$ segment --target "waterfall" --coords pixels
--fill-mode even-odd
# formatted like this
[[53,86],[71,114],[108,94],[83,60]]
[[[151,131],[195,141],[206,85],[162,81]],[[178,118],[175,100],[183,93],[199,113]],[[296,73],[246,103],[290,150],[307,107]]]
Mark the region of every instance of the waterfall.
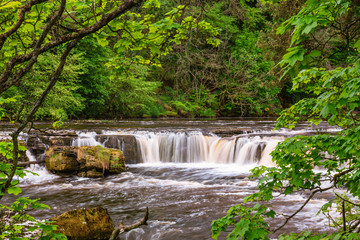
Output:
[[275,164],[276,163],[272,162],[272,157],[270,155],[271,152],[275,149],[277,145],[280,141],[278,140],[271,140],[273,141],[269,141],[265,148],[262,152],[261,160],[260,160],[259,164],[262,165],[271,166],[275,166]]
[[199,163],[203,162],[227,164],[231,164],[235,163],[241,165],[259,163],[263,163],[271,165],[271,157],[269,154],[276,146],[279,141],[271,139],[266,140],[262,139],[258,136],[250,138],[240,137],[232,137],[222,138],[214,135],[206,136],[199,132],[191,132],[185,133],[181,132],[175,133],[160,133],[146,132],[148,133],[135,134],[140,153],[141,151],[142,162],[151,163],[169,162],[170,163]]
[[[221,137],[213,134],[205,135],[201,131],[181,132],[152,132],[142,131],[140,132],[124,132],[117,135],[98,135],[94,132],[79,132],[77,138],[72,142],[72,146],[94,146],[98,145],[120,149],[122,151],[126,150],[125,144],[123,136],[127,136],[131,135],[135,137],[134,144],[126,143],[134,147],[129,147],[133,151],[137,148],[140,155],[135,162],[154,163],[198,163],[233,164],[244,165],[257,163],[268,165],[272,165],[270,153],[276,146],[279,141],[268,137],[261,138],[260,136],[243,136]],[[135,160],[128,159],[132,162]]]
[[79,132],[78,134],[78,138],[77,138],[72,142],[72,146],[79,146],[77,147],[86,146],[95,146],[99,145],[102,146],[104,145],[97,141],[96,142],[95,136],[98,135],[94,132]]
[[[27,184],[29,183],[34,184],[38,184],[42,183],[58,178],[56,175],[49,173],[44,165],[34,164],[32,164],[24,169],[28,172],[26,172],[26,176],[19,182],[22,184]],[[26,156],[28,157],[29,161],[35,161],[37,160],[35,156],[28,150],[26,152]]]

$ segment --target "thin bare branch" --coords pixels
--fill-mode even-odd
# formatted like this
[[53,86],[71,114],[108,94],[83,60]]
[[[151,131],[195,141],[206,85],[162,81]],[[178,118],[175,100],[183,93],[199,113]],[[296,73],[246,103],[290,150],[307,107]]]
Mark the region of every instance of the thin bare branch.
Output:
[[360,207],[360,204],[355,203],[348,200],[340,196],[339,194],[335,193],[336,196],[342,200],[351,204],[355,206],[356,206]]
[[149,214],[148,209],[148,207],[146,207],[146,209],[144,217],[139,221],[131,225],[126,225],[120,224],[112,233],[109,239],[110,240],[115,240],[119,234],[123,233],[127,231],[129,231],[138,227],[142,225],[146,225],[146,223],[148,219]]
[[315,194],[319,192],[323,192],[328,190],[334,187],[332,186],[330,186],[330,187],[322,189],[318,189],[312,192],[306,201],[302,204],[300,208],[291,215],[286,218],[283,224],[274,230],[273,233],[274,233],[283,228],[288,222],[291,219],[301,211],[303,211],[302,210],[314,196]]
[[343,232],[346,232],[346,218],[345,205],[345,201],[342,201],[342,218],[343,228]]

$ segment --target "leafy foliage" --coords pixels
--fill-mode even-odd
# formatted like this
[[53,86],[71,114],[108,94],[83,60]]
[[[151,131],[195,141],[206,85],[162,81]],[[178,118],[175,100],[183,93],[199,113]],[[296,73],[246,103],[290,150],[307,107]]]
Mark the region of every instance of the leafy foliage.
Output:
[[[5,210],[3,215],[1,217],[0,230],[1,234],[0,237],[3,239],[40,239],[44,240],[49,239],[59,240],[68,239],[62,234],[53,232],[56,230],[56,225],[49,224],[54,222],[47,221],[43,222],[38,221],[33,217],[25,213],[30,209],[48,209],[50,208],[46,205],[39,203],[38,200],[32,200],[28,198],[20,197],[9,206],[0,205],[0,209]],[[31,232],[35,232],[32,237],[23,237],[24,231],[26,229]],[[24,223],[33,225],[31,227],[27,227]],[[6,210],[9,213],[5,213]]]
[[[62,234],[54,232],[57,226],[52,224],[54,222],[44,221],[46,222],[39,221],[27,213],[31,209],[50,209],[50,207],[44,204],[39,203],[38,199],[34,200],[24,197],[19,197],[9,206],[7,206],[0,204],[0,238],[3,239],[57,239],[59,240],[67,238]],[[15,178],[24,178],[28,174],[36,174],[18,167],[15,170],[13,178],[10,173],[14,170],[12,160],[13,160],[14,148],[13,142],[0,141],[0,190],[0,197],[4,196],[6,193],[15,195],[19,195],[22,191],[20,187],[18,187],[19,180],[12,180]],[[0,105],[7,103],[11,103],[15,101],[14,99],[4,99],[0,98]],[[31,238],[24,237],[24,231],[34,232]],[[19,151],[26,151],[25,147],[20,145],[17,147]],[[4,109],[0,114],[0,118],[6,115]],[[9,178],[11,182],[9,186],[5,186]],[[31,226],[26,226],[26,224],[31,224]]]
[[[80,74],[83,74],[83,61],[82,54],[75,54],[69,57],[68,62],[63,71],[59,81],[35,115],[35,120],[44,119],[49,119],[56,120],[60,119],[64,120],[68,118],[68,116],[79,114],[84,107],[84,98],[77,93],[79,87],[79,78]],[[21,118],[28,113],[35,102],[41,95],[47,86],[48,84],[48,79],[55,70],[59,63],[60,54],[54,53],[47,53],[39,57],[38,62],[28,74],[24,76],[24,78],[19,87],[14,86],[4,93],[3,96],[8,97],[13,97],[17,99],[17,101],[10,105],[8,103],[8,109],[12,111],[11,115],[21,114],[17,118]],[[19,104],[20,101],[22,105]]]
[[[151,0],[146,2],[134,11],[128,11],[107,24],[106,28],[99,29],[97,33],[84,39],[79,43],[75,54],[69,57],[62,78],[41,108],[36,114],[35,119],[64,119],[76,117],[123,117],[147,115],[159,116],[161,109],[155,97],[160,84],[157,79],[150,79],[142,73],[149,72],[163,64],[159,59],[169,54],[176,46],[187,40],[192,32],[202,35],[202,40],[206,45],[216,46],[221,42],[216,37],[218,31],[207,22],[190,15],[185,15],[186,5],[172,6],[164,10],[160,9],[161,5],[158,0]],[[53,29],[43,41],[43,45],[49,45],[62,40],[61,36],[69,36],[80,29],[92,27],[100,20],[100,16],[120,7],[110,1],[103,1],[94,6],[89,2],[67,1],[63,18]],[[55,1],[43,3],[36,3],[30,11],[25,13],[26,23],[21,25],[15,34],[9,36],[2,47],[5,62],[18,55],[32,53],[36,36],[47,23],[44,15],[54,15],[60,4]],[[27,75],[18,88],[12,87],[3,96],[15,96],[26,104],[22,113],[25,116],[34,100],[43,91],[50,73],[58,66],[60,53],[65,49],[59,45],[58,49],[37,58],[38,62],[34,67],[31,73]],[[13,16],[16,20],[16,12],[22,5],[6,3],[2,7],[4,12],[0,11],[3,30],[11,30],[12,22],[8,20]],[[21,106],[14,104],[8,107],[14,118],[22,116],[16,116]],[[7,68],[4,63],[0,68],[0,72],[4,72]],[[21,47],[14,47],[17,42],[22,42]],[[83,17],[90,13],[93,17]],[[12,9],[11,14],[4,10]],[[17,67],[25,67],[25,63]],[[133,87],[126,87],[133,83]],[[164,13],[159,15],[159,10]],[[69,75],[65,72],[70,70]]]
[[[162,92],[165,98],[168,93],[166,86],[176,91],[177,99],[187,99],[189,95],[195,93],[198,97],[202,91],[203,86],[211,97],[219,101],[210,107],[217,116],[238,116],[263,115],[267,116],[276,114],[279,107],[277,95],[280,89],[277,87],[278,83],[269,73],[273,66],[273,62],[263,59],[261,48],[256,47],[260,34],[266,27],[266,16],[261,7],[256,5],[251,1],[226,1],[195,2],[188,14],[197,14],[212,25],[218,28],[221,44],[216,47],[204,44],[199,40],[202,36],[196,32],[190,35],[189,41],[173,48],[176,53],[163,58],[162,66],[167,71],[157,71],[154,75],[164,82]],[[172,103],[163,100],[168,106]]]
[[[222,231],[226,231],[229,225],[233,225],[234,227],[231,233],[226,238],[234,240],[243,238],[246,239],[270,239],[267,236],[269,232],[267,223],[265,222],[264,217],[273,217],[275,213],[274,211],[267,211],[267,208],[259,204],[255,204],[252,208],[247,208],[241,205],[237,205],[229,209],[226,216],[212,222],[212,238],[217,239]],[[236,218],[240,218],[239,222]]]
[[107,107],[108,107],[109,113],[116,117],[132,117],[141,116],[145,114],[154,116],[159,115],[151,110],[151,106],[155,105],[157,101],[156,95],[156,91],[161,84],[160,82],[152,81],[147,81],[148,71],[148,66],[138,65],[132,69],[132,73],[125,72],[119,71],[117,75],[112,76],[109,81],[109,92],[110,100]]
[[88,37],[81,41],[75,50],[76,54],[80,54],[81,62],[81,72],[78,76],[76,95],[83,99],[82,104],[83,104],[83,108],[80,114],[72,114],[72,117],[78,117],[78,116],[90,118],[95,118],[105,113],[110,99],[109,96],[111,89],[109,82],[111,71],[104,66],[108,60],[113,54],[109,46],[101,46],[94,37]]
[[[268,231],[274,233],[282,229],[290,219],[300,212],[317,193],[329,191],[334,191],[337,200],[326,203],[319,211],[329,218],[331,225],[337,229],[333,234],[314,234],[309,231],[280,236],[279,239],[359,239],[359,231],[360,219],[358,209],[358,205],[354,199],[360,198],[359,183],[359,169],[360,150],[358,145],[360,135],[359,108],[360,83],[359,72],[359,53],[353,43],[357,42],[349,39],[347,53],[341,56],[343,62],[336,67],[318,67],[320,58],[327,54],[325,48],[320,52],[308,51],[303,44],[309,40],[308,36],[316,30],[328,30],[346,19],[351,22],[355,21],[349,30],[353,27],[359,29],[358,23],[360,6],[352,1],[315,1],[309,0],[298,14],[288,19],[278,31],[282,32],[293,27],[292,40],[292,46],[284,56],[282,64],[286,71],[293,75],[293,91],[300,88],[307,93],[309,97],[301,100],[282,113],[278,120],[276,128],[286,127],[293,128],[300,122],[306,120],[312,125],[316,125],[323,121],[327,121],[330,125],[339,127],[339,131],[335,133],[321,133],[311,136],[298,136],[287,139],[279,144],[271,154],[277,167],[258,167],[252,170],[253,177],[260,177],[258,184],[259,191],[245,198],[243,202],[254,201],[269,201],[277,195],[288,195],[298,191],[309,191],[309,197],[297,210],[286,218],[283,224]],[[336,51],[331,50],[333,56],[328,56],[333,64],[338,64],[339,56]],[[243,206],[238,222],[244,220],[243,214],[250,209]],[[333,44],[339,41],[338,36],[334,35],[330,38]],[[317,167],[325,170],[320,172],[313,169]],[[258,224],[263,232],[266,228]],[[253,227],[250,231],[260,231]],[[360,37],[356,33],[353,38]],[[245,235],[240,239],[248,239]],[[346,192],[340,195],[340,190]]]
[[193,92],[187,94],[176,92],[175,90],[165,86],[165,94],[161,98],[165,109],[167,109],[166,115],[171,117],[173,112],[173,116],[202,117],[215,117],[216,115],[214,109],[217,109],[217,99],[215,94],[211,94],[204,86],[200,86],[200,89],[191,91]]

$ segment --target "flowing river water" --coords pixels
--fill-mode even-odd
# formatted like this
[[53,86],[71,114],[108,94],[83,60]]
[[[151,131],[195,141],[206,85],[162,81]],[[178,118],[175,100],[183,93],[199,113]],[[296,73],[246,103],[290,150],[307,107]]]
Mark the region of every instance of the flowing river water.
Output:
[[[28,168],[40,176],[28,176],[21,181],[22,195],[32,198],[40,198],[41,202],[51,206],[51,210],[34,211],[33,215],[40,219],[48,218],[73,209],[100,206],[107,208],[115,224],[121,223],[129,224],[143,217],[145,207],[149,207],[150,216],[147,225],[130,231],[121,235],[120,239],[173,239],[211,239],[211,221],[225,215],[229,207],[241,203],[244,197],[256,191],[257,180],[248,180],[249,169],[259,165],[274,166],[269,153],[276,147],[277,143],[292,135],[301,134],[312,134],[318,131],[338,131],[321,125],[316,128],[310,128],[304,125],[293,131],[284,130],[272,131],[275,122],[271,120],[233,120],[165,121],[125,121],[113,123],[95,123],[69,124],[67,131],[76,131],[77,135],[70,143],[75,146],[92,145],[105,145],[110,136],[129,135],[135,136],[137,149],[137,158],[135,163],[127,165],[127,172],[102,178],[92,179],[73,176],[61,177],[47,172],[43,165],[33,165]],[[333,198],[332,194],[323,194],[316,196],[281,232],[298,232],[310,229],[321,232],[331,231],[324,216],[316,214],[319,208],[328,199]],[[285,198],[279,197],[268,203],[279,213],[291,215],[306,199],[306,194],[294,194]],[[126,151],[126,144],[119,139],[116,148]],[[273,226],[281,224],[284,218],[280,218],[269,220]],[[0,135],[4,137],[10,128],[3,127]],[[35,160],[33,155],[28,152],[29,159]],[[219,239],[225,239],[227,233],[223,233]],[[12,198],[8,197],[4,202],[11,202]],[[26,141],[26,133],[22,136]],[[99,140],[100,135],[104,137]]]

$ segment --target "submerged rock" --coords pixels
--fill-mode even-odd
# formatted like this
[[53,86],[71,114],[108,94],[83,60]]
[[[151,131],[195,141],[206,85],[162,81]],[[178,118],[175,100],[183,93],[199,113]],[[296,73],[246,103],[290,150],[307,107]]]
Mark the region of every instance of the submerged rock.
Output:
[[57,221],[53,224],[58,225],[58,232],[62,233],[68,237],[68,239],[81,240],[86,240],[91,239],[98,240],[109,239],[114,229],[113,223],[106,209],[99,207],[93,208],[72,210],[64,213],[51,219],[53,221]]
[[113,173],[120,173],[125,171],[125,160],[122,151],[114,149],[110,149],[99,146],[84,146],[80,147],[72,146],[55,146],[49,148],[46,152],[46,160],[45,158],[46,168],[50,171],[55,173],[76,174],[82,177],[99,177]]

